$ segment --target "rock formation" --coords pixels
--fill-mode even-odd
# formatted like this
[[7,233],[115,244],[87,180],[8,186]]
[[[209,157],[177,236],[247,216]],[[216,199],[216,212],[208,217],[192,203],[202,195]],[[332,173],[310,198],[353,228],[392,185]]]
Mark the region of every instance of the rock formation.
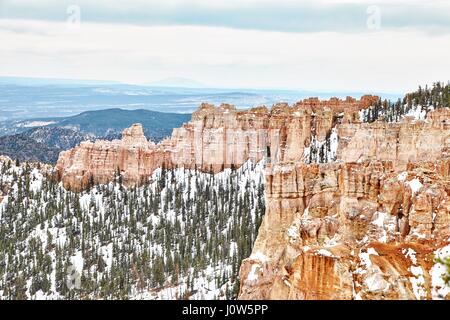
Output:
[[438,160],[442,157],[442,153],[450,146],[449,134],[450,126],[450,113],[449,109],[443,108],[430,113],[426,121],[415,121],[407,118],[403,122],[397,123],[387,123],[382,121],[378,121],[374,123],[346,123],[339,125],[338,134],[340,141],[337,158],[345,162],[353,162],[364,159],[392,161],[394,165],[398,167],[397,169],[405,169],[408,162],[414,162],[427,160],[432,161]]
[[165,151],[165,144],[156,145],[145,138],[141,125],[136,124],[124,130],[122,140],[118,140],[108,141],[98,140],[94,142],[87,141],[83,142],[77,147],[61,153],[55,168],[57,177],[61,180],[65,188],[75,190],[79,190],[87,186],[91,183],[106,183],[111,181],[119,172],[122,176],[124,184],[129,185],[141,183],[147,177],[156,169],[168,162],[168,155]]
[[110,181],[120,172],[126,185],[143,183],[157,167],[168,168],[183,167],[216,173],[226,168],[239,167],[249,159],[256,162],[266,157],[266,213],[251,256],[242,263],[240,272],[241,284],[239,299],[421,299],[450,297],[450,289],[444,288],[433,255],[450,249],[450,108],[441,108],[429,113],[423,122],[407,118],[393,124],[382,121],[366,123],[360,121],[359,112],[377,102],[379,97],[365,96],[358,100],[353,99],[320,101],[314,98],[304,100],[293,105],[278,104],[269,109],[262,107],[242,111],[225,104],[218,107],[203,103],[192,116],[191,121],[174,130],[171,137],[156,145],[146,140],[138,124],[124,131],[122,140],[87,142],[61,154],[56,167],[57,176],[67,188],[78,190],[92,183]]
[[338,125],[339,141],[337,161],[328,164],[282,163],[268,165],[266,171],[266,213],[250,258],[245,259],[241,267],[241,284],[240,299],[413,299],[450,298],[450,288],[444,288],[433,256],[441,250],[450,251],[450,109],[440,109],[429,114],[426,121],[407,121],[400,123],[347,123]]
[[81,143],[78,147],[61,153],[56,166],[57,175],[66,188],[79,190],[87,186],[90,181],[94,183],[104,183],[112,180],[118,171],[123,172],[123,180],[126,185],[140,184],[147,179],[156,168],[163,166],[168,168],[183,167],[217,173],[226,168],[239,167],[249,159],[256,162],[261,160],[266,154],[271,154],[274,161],[294,161],[301,158],[304,150],[309,144],[313,135],[323,141],[333,126],[344,118],[355,119],[360,109],[367,107],[379,97],[365,96],[358,100],[348,98],[344,100],[333,99],[324,102],[317,99],[306,99],[291,107],[286,104],[277,104],[269,111],[265,106],[242,111],[230,105],[224,104],[219,107],[203,103],[193,115],[191,121],[173,130],[172,136],[157,145],[146,140],[141,126],[137,124],[130,128],[124,130],[122,140],[86,142]]
[[[418,163],[404,171],[395,171],[392,161],[367,161],[352,163],[272,165],[266,169],[266,188],[267,210],[254,247],[252,256],[244,262],[241,268],[241,299],[405,299],[430,298],[437,288],[433,288],[431,269],[434,265],[433,252],[449,244],[450,228],[450,186],[449,179],[450,157],[434,163]],[[258,277],[248,275],[256,270]]]

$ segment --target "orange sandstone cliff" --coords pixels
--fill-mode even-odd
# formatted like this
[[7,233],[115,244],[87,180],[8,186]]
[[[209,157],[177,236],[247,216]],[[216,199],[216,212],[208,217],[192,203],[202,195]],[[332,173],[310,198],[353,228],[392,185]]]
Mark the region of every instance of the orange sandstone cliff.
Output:
[[238,167],[248,160],[259,161],[268,153],[274,161],[294,161],[302,158],[305,148],[309,146],[312,135],[323,141],[332,128],[339,122],[350,121],[358,118],[358,111],[368,107],[380,98],[373,96],[363,96],[360,101],[349,97],[345,100],[332,99],[328,101],[320,101],[314,98],[306,99],[292,106],[285,104],[277,104],[269,111],[265,106],[242,111],[230,105],[224,104],[219,107],[204,103],[193,113],[191,121],[173,130],[172,136],[157,145],[145,139],[142,128],[138,123],[124,130],[122,140],[83,142],[77,147],[61,153],[56,166],[57,175],[66,188],[79,190],[87,186],[91,179],[95,184],[109,182],[119,172],[123,173],[124,183],[128,185],[139,184],[146,180],[156,168],[163,166],[167,168],[182,167],[217,173],[225,168]]
[[242,263],[240,299],[417,299],[450,298],[450,288],[446,287],[441,279],[442,271],[433,258],[444,252],[450,255],[450,109],[441,109],[430,113],[425,121],[407,121],[400,123],[355,123],[338,125],[339,143],[336,161],[325,164],[307,164],[299,162],[268,164],[266,171],[266,213],[251,256]]

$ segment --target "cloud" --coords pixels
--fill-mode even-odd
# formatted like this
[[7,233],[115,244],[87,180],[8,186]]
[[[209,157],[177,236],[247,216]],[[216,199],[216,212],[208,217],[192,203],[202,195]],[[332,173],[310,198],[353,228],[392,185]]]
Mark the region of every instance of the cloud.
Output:
[[[418,85],[440,80],[448,81],[450,66],[447,62],[450,52],[449,2],[436,0],[317,0],[313,1],[283,0],[133,0],[122,1],[101,0],[0,0],[0,42],[5,44],[0,51],[0,74],[7,75],[116,80],[134,83],[147,83],[168,77],[183,77],[195,79],[212,86],[233,87],[266,87],[358,91],[372,90],[397,92],[414,89]],[[373,30],[367,28],[367,8],[375,2],[378,6],[381,20],[379,29]],[[81,23],[79,28],[69,28],[67,8],[75,4],[81,8]]]
[[82,21],[155,26],[191,25],[288,32],[367,32],[368,6],[375,3],[379,7],[381,27],[389,29],[410,28],[435,32],[450,32],[450,5],[449,1],[412,0],[408,1],[398,0],[359,1],[353,0],[315,0],[298,1],[290,0],[166,0],[132,0],[122,1],[100,0],[74,0],[70,1],[52,0],[0,0],[1,15],[9,19],[31,19],[53,21],[63,21],[68,18],[67,9],[68,5],[78,5],[81,10]]
[[168,77],[182,77],[191,78],[212,86],[231,87],[268,87],[322,90],[367,91],[371,90],[397,92],[415,89],[418,85],[440,80],[447,82],[450,66],[447,62],[450,52],[450,34],[442,34],[431,37],[427,34],[404,29],[393,31],[382,30],[371,33],[341,33],[335,32],[293,33],[200,26],[142,26],[85,22],[77,29],[68,28],[64,22],[49,22],[13,19],[0,21],[0,42],[8,44],[0,49],[0,69],[2,75],[30,76],[101,80],[116,80],[133,83],[147,83]]

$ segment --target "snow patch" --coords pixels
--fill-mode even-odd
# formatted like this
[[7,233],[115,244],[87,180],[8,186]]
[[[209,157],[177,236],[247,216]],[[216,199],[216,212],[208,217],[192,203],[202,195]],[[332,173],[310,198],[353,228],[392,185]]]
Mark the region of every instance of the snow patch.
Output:
[[398,181],[405,181],[407,177],[408,173],[408,172],[405,171],[405,172],[400,173],[397,177]]
[[254,281],[258,279],[258,274],[255,272],[261,267],[257,264],[253,264],[247,278],[250,281]]
[[383,212],[375,212],[374,215],[374,217],[371,223],[381,228],[384,226],[384,222],[387,215],[387,213]]
[[309,146],[304,148],[303,157],[303,162],[308,163],[327,163],[335,161],[337,156],[337,151],[339,143],[339,137],[335,126],[331,131],[330,135],[327,139],[323,141],[319,141],[316,136],[312,136],[310,142]]
[[73,267],[79,272],[80,272],[83,270],[84,260],[82,256],[82,252],[80,251],[79,251],[73,256],[72,256],[70,260]]
[[[430,271],[431,276],[432,280],[432,299],[445,299],[446,296],[450,294],[450,285],[446,284],[443,278],[447,273],[446,267],[440,263],[436,262],[433,266]],[[450,256],[450,244],[444,247],[435,251],[435,257],[440,259],[444,259]]]
[[316,254],[319,255],[329,257],[334,257],[334,255],[328,250],[324,249],[320,249],[316,251]]
[[423,109],[421,105],[417,105],[406,113],[405,116],[414,118],[414,120],[424,120],[426,117],[427,111],[425,110],[421,110]]
[[265,262],[269,260],[266,256],[259,251],[258,251],[254,253],[250,256],[250,259],[257,260],[262,261],[260,262]]
[[413,249],[409,248],[406,250],[407,249],[402,249],[402,253],[408,258],[411,260],[413,265],[415,265],[417,264],[416,253]]
[[363,265],[367,267],[371,267],[372,265],[372,263],[370,259],[370,255],[377,255],[378,257],[378,254],[374,248],[371,247],[367,249],[367,252],[360,252],[358,256],[359,256],[362,265]]
[[415,178],[410,181],[406,182],[406,183],[411,189],[413,194],[416,194],[421,189],[423,185],[422,184],[418,178]]
[[385,280],[384,279],[381,274],[377,273],[374,273],[367,277],[364,282],[367,287],[368,291],[373,292],[381,292],[387,290],[389,287],[389,283]]
[[425,282],[424,275],[422,267],[418,266],[411,266],[410,269],[411,273],[415,276],[409,278],[412,285],[414,296],[419,300],[425,297],[426,297],[426,293],[424,289]]
[[20,125],[17,126],[19,127],[31,128],[36,127],[45,126],[56,123],[53,121],[28,121],[30,122],[26,122]]

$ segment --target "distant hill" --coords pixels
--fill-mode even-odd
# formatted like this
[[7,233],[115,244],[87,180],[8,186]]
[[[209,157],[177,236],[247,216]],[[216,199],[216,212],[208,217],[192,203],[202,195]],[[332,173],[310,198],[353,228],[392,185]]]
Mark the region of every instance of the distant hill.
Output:
[[37,127],[21,133],[0,137],[0,154],[8,156],[13,159],[18,159],[21,161],[38,161],[46,163],[56,163],[60,152],[71,148],[83,141],[96,139],[94,135],[70,129],[58,127]]
[[189,114],[164,113],[146,110],[136,110],[108,109],[107,110],[91,111],[84,112],[74,116],[63,118],[40,118],[18,121],[11,123],[7,126],[3,122],[2,132],[3,136],[0,136],[0,154],[24,161],[39,161],[47,163],[55,163],[60,152],[71,148],[86,140],[104,139],[109,140],[120,138],[123,130],[135,123],[141,123],[144,128],[144,133],[148,139],[157,142],[171,135],[173,128],[179,127],[185,122],[189,121],[191,117]]
[[61,150],[66,150],[72,148],[80,143],[80,142],[88,140],[95,140],[96,136],[95,135],[71,129],[58,127],[37,127],[19,134],[20,135],[31,139],[39,143],[46,145],[47,147],[54,148]]
[[191,114],[165,113],[141,109],[135,110],[125,110],[116,108],[110,109],[91,111],[87,111],[74,116],[64,117],[42,118],[37,118],[8,122],[4,122],[0,124],[0,136],[15,134],[24,132],[36,127],[57,127],[79,131],[85,134],[89,134],[94,137],[120,137],[122,131],[134,123],[141,123],[145,129],[144,132],[147,138],[155,142],[159,142],[166,137],[170,136],[173,129],[179,127],[184,123],[190,121]]
[[141,123],[144,128],[144,133],[148,139],[158,142],[164,138],[171,135],[173,128],[179,127],[184,123],[189,121],[192,115],[188,114],[166,113],[140,109],[136,110],[110,109],[105,109],[107,110],[89,111],[70,117],[59,120],[49,125],[51,127],[58,127],[69,128],[92,134],[98,137],[110,136],[120,134],[125,128],[129,127],[134,123]]
[[0,154],[8,156],[13,159],[18,159],[21,161],[37,161],[47,163],[55,163],[58,158],[59,154],[61,150],[58,148],[50,147],[31,138],[23,134],[17,134],[15,135],[0,137]]

